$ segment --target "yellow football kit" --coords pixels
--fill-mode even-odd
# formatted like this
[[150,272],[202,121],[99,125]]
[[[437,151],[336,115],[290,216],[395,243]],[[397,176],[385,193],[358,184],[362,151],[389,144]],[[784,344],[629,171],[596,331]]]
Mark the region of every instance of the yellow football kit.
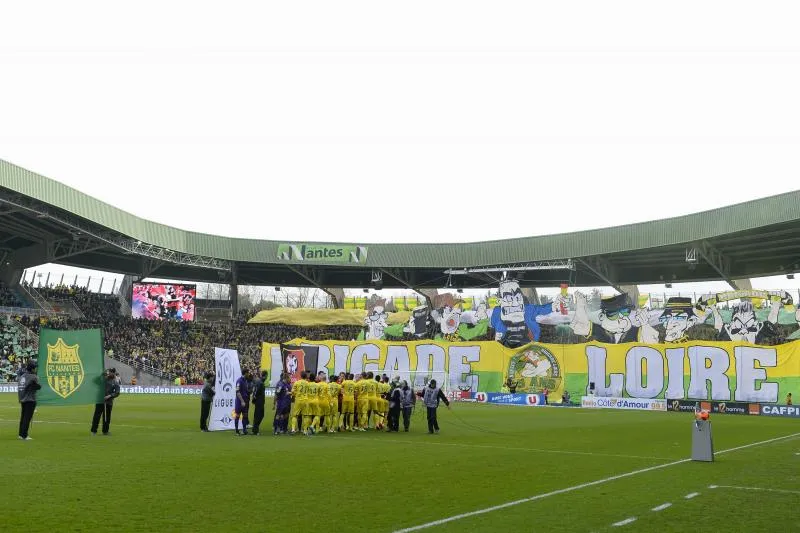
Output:
[[355,410],[355,398],[354,396],[356,387],[356,383],[351,380],[345,380],[342,384],[342,414],[353,414]]
[[369,388],[369,379],[363,378],[358,382],[356,383],[358,396],[357,400],[358,404],[358,409],[359,427],[363,430],[366,428],[368,420],[368,415],[370,407],[369,396],[368,392]]

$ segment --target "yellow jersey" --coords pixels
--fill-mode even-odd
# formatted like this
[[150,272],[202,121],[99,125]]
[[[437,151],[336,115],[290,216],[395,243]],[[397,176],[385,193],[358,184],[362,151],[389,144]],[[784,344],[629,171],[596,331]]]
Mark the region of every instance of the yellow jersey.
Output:
[[377,397],[378,383],[374,379],[370,380],[368,378],[367,383],[368,381],[367,388],[367,392],[369,399],[373,400],[378,398]]
[[359,401],[368,401],[368,379],[363,378],[356,383],[356,389],[359,397]]
[[292,386],[291,393],[295,400],[301,402],[307,400],[307,382],[302,379],[295,382]]
[[327,404],[329,400],[328,393],[328,384],[324,382],[316,382],[318,402]]
[[306,387],[307,401],[313,402],[317,402],[317,383],[312,381],[308,381]]
[[353,400],[356,387],[356,383],[351,380],[344,380],[341,386],[343,398]]
[[390,384],[384,382],[380,384],[380,392],[382,396],[383,397],[388,394],[391,388]]
[[337,401],[341,389],[341,385],[334,381],[328,383],[328,393],[329,401]]

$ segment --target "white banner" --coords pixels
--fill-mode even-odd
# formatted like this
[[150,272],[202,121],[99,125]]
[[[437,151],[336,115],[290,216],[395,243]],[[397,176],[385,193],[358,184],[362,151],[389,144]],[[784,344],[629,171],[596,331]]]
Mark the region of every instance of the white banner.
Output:
[[215,348],[215,362],[216,374],[215,395],[213,400],[209,426],[210,431],[234,430],[234,422],[232,416],[234,408],[236,394],[235,387],[236,382],[241,376],[241,369],[237,350]]
[[667,411],[667,400],[659,399],[621,398],[611,397],[582,396],[581,406],[585,408],[617,409],[624,410]]

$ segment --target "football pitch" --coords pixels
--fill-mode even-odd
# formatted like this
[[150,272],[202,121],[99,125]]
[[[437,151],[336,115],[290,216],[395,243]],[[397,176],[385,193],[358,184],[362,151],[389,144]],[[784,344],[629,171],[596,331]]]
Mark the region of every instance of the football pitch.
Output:
[[231,432],[201,433],[198,428],[199,399],[186,397],[122,395],[115,405],[110,437],[89,435],[92,407],[38,407],[29,442],[16,440],[19,410],[14,393],[0,395],[0,462],[5,474],[0,490],[0,531],[361,531],[365,532],[440,531],[598,532],[603,531],[797,531],[800,500],[800,420],[724,414],[712,417],[716,458],[714,463],[689,462],[692,415],[671,413],[454,404],[452,411],[440,408],[441,435],[428,435],[422,413],[414,414],[410,433],[354,433],[272,437],[269,403],[264,437],[235,437]]

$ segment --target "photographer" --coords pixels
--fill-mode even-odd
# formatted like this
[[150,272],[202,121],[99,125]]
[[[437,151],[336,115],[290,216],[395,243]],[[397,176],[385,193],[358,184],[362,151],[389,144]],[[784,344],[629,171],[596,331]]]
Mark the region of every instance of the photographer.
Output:
[[18,396],[21,407],[21,412],[19,428],[19,439],[24,440],[32,440],[28,435],[29,429],[36,406],[36,391],[41,389],[38,376],[35,374],[37,366],[35,362],[30,361],[25,368],[25,372],[19,376],[18,385]]
[[428,430],[428,434],[439,433],[439,429],[437,417],[437,411],[440,400],[444,402],[448,409],[450,409],[450,403],[440,388],[438,387],[435,379],[431,379],[428,385],[424,390],[423,395],[423,401],[427,409]]
[[407,381],[403,381],[401,388],[401,397],[404,429],[405,433],[409,431],[411,417],[414,407],[416,399],[413,391],[409,386]]
[[105,374],[105,391],[104,402],[96,404],[91,427],[91,431],[92,435],[96,435],[101,416],[103,419],[102,430],[102,434],[108,436],[109,432],[114,399],[120,395],[120,387],[117,381],[117,377],[114,369],[108,369]]
[[201,431],[208,432],[208,420],[214,395],[215,395],[214,380],[214,374],[208,371],[204,376],[204,385],[201,394],[201,403],[200,426]]

